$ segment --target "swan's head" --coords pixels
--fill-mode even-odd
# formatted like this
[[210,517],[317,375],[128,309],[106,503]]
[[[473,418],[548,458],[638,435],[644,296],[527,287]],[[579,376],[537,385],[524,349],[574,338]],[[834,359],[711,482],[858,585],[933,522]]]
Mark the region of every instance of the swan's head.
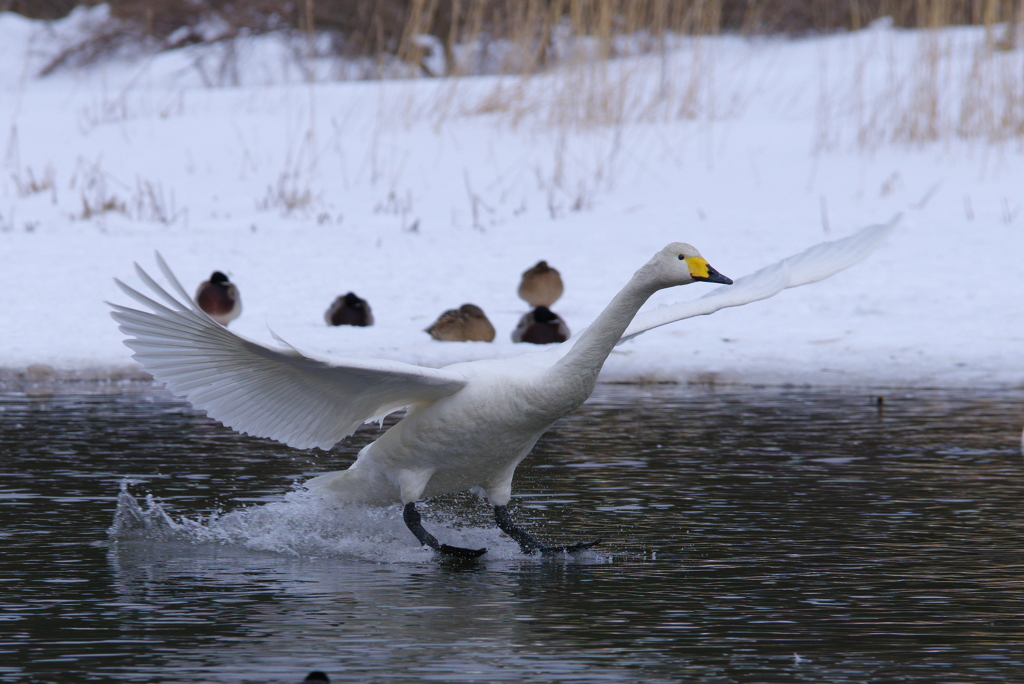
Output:
[[732,280],[718,272],[705,260],[696,248],[686,243],[676,242],[668,245],[655,255],[647,265],[658,288],[666,288],[698,281],[727,284],[732,284]]

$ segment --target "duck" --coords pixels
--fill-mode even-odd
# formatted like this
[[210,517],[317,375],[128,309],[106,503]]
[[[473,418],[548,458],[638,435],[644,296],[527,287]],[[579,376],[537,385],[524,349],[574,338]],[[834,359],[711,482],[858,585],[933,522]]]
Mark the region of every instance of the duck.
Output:
[[305,678],[303,681],[308,684],[330,684],[330,680],[327,674],[321,671],[311,671]]
[[[303,484],[313,494],[344,505],[402,506],[404,524],[419,544],[441,555],[473,560],[488,550],[443,544],[424,526],[416,501],[470,489],[487,496],[497,527],[517,543],[523,554],[571,554],[590,548],[602,540],[546,544],[517,525],[508,510],[516,468],[552,424],[575,410],[591,395],[604,362],[615,347],[655,327],[772,297],[785,289],[823,279],[865,258],[894,230],[894,222],[865,228],[849,237],[816,246],[734,282],[719,272],[692,245],[677,242],[667,245],[641,266],[587,328],[563,343],[516,356],[461,362],[434,368],[381,359],[327,357],[303,351],[279,339],[287,347],[274,348],[238,335],[219,325],[192,302],[159,252],[155,260],[167,283],[166,289],[136,263],[136,274],[150,292],[148,296],[115,278],[118,288],[142,308],[107,302],[134,358],[167,389],[237,432],[272,439],[298,449],[329,449],[365,423],[406,407],[405,416],[360,451],[349,468],[317,475]],[[658,290],[695,284],[720,283],[703,297],[639,313],[640,307]]]
[[565,342],[571,335],[568,327],[558,315],[545,306],[538,306],[522,317],[511,335],[513,342],[518,343],[548,344]]
[[199,307],[218,323],[226,327],[229,323],[239,317],[242,311],[242,305],[239,292],[235,284],[231,283],[226,275],[219,271],[214,271],[208,280],[202,282],[196,291],[195,300]]
[[338,326],[345,325],[366,327],[373,325],[374,321],[371,309],[367,301],[359,297],[352,291],[343,296],[338,296],[324,314],[324,318],[328,326]]
[[549,266],[545,260],[541,260],[523,273],[518,290],[518,296],[533,307],[543,306],[550,307],[560,298],[564,291],[564,286],[559,271]]
[[492,342],[496,334],[493,326],[481,308],[473,304],[467,303],[456,309],[447,310],[440,315],[438,319],[425,330],[433,339],[441,341],[465,341]]

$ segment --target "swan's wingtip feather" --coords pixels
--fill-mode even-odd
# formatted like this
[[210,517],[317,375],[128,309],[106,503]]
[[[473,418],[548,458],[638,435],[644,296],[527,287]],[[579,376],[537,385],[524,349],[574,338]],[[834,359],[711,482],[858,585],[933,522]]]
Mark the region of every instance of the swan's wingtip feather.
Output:
[[[126,294],[133,297],[138,294],[136,290],[119,279],[115,277],[113,280],[120,290]],[[113,306],[115,305],[110,302],[105,302]]]
[[[866,227],[861,231],[867,238],[864,242],[876,242],[880,243],[893,233],[902,221],[904,215],[903,212],[897,212],[886,222]],[[854,236],[858,235],[855,232]]]

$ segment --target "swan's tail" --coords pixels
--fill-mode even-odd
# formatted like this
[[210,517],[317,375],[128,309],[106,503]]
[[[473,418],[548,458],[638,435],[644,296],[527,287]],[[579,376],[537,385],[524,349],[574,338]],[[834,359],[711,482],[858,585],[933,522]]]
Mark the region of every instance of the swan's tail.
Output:
[[315,477],[303,483],[304,487],[312,493],[348,504],[389,505],[400,501],[397,487],[386,474],[365,463],[345,470],[328,472]]

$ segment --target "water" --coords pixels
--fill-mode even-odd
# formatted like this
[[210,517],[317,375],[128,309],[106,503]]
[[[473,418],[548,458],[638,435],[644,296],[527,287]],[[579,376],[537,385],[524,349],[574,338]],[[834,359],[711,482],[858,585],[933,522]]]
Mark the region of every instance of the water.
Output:
[[576,558],[525,557],[491,525],[488,507],[468,493],[423,505],[425,525],[444,542],[491,549],[479,562],[445,561],[416,546],[397,509],[337,509],[293,491],[293,483],[318,472],[344,467],[377,430],[369,427],[325,456],[236,435],[156,390],[130,388],[0,393],[0,681],[298,682],[312,669],[325,670],[335,682],[712,682],[1019,681],[1024,668],[1024,461],[1019,450],[1024,392],[886,392],[882,412],[867,392],[667,387],[603,387],[588,405],[548,433],[519,471],[512,515],[544,541],[569,542],[602,537],[606,542]]

